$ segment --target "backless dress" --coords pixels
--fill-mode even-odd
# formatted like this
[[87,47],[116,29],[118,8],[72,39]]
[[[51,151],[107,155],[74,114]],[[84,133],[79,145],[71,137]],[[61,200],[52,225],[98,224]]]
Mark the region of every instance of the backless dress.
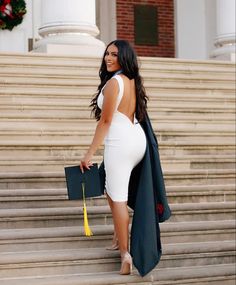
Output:
[[[104,163],[106,176],[105,187],[105,191],[114,202],[123,202],[128,200],[128,189],[131,172],[136,165],[141,161],[144,156],[146,148],[146,137],[144,132],[134,115],[133,123],[125,114],[118,111],[118,108],[124,93],[124,83],[122,77],[117,74],[112,77],[117,80],[119,87],[119,92],[115,110],[110,127],[104,141]],[[102,109],[103,101],[103,88],[98,96],[97,103],[99,108]]]

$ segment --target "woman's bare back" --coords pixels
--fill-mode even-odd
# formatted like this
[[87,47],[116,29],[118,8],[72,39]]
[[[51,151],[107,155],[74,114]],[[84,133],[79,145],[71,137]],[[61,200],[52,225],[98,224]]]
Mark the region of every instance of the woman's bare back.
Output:
[[124,84],[124,93],[121,101],[119,105],[117,110],[127,116],[133,124],[134,118],[134,116],[136,108],[136,97],[135,84],[134,79],[131,79],[131,80],[127,77],[123,75],[119,75],[122,77]]

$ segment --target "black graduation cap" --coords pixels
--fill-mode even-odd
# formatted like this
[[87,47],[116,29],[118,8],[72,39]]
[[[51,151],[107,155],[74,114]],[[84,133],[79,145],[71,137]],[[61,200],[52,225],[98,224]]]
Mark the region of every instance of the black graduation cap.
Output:
[[[98,166],[96,163],[91,166],[89,170],[88,169],[84,169],[84,173],[83,174],[79,166],[75,166],[65,167],[66,182],[67,184],[68,196],[69,200],[78,200],[83,199],[83,186],[84,188],[84,192],[85,198],[94,197],[103,195],[103,190],[102,192],[101,186],[98,168]],[[84,187],[83,185],[84,182]]]
[[71,200],[76,200],[83,199],[84,226],[85,236],[89,236],[93,235],[88,223],[87,211],[86,206],[86,198],[90,197],[94,197],[103,195],[100,179],[99,172],[97,164],[93,164],[89,170],[85,168],[83,174],[79,166],[75,166],[65,167],[66,185],[67,183],[68,198]]

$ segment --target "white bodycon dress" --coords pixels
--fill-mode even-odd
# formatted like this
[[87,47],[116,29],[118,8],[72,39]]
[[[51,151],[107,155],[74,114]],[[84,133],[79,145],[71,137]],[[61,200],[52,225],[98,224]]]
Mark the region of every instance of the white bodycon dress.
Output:
[[[113,116],[112,121],[104,142],[105,147],[104,152],[104,162],[106,177],[105,188],[106,192],[113,201],[119,202],[128,201],[128,188],[130,176],[133,169],[142,159],[145,153],[146,147],[146,135],[135,117],[133,124],[126,115],[118,111],[117,109],[121,101],[124,91],[124,83],[122,77],[119,75],[112,76],[118,81],[119,88],[119,92],[115,111]],[[99,108],[102,109],[103,101],[102,90],[98,97],[97,103]]]

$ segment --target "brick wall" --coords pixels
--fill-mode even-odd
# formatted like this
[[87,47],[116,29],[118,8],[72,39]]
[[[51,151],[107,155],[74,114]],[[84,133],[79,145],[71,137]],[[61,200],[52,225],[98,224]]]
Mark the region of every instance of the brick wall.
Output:
[[[125,39],[129,41],[134,47],[136,51],[139,56],[167,57],[175,57],[175,49],[174,26],[174,5],[173,0],[116,0],[117,22],[117,39]],[[152,45],[135,45],[134,32],[134,5],[153,5],[158,7],[158,26],[159,40],[158,44],[154,46]]]

